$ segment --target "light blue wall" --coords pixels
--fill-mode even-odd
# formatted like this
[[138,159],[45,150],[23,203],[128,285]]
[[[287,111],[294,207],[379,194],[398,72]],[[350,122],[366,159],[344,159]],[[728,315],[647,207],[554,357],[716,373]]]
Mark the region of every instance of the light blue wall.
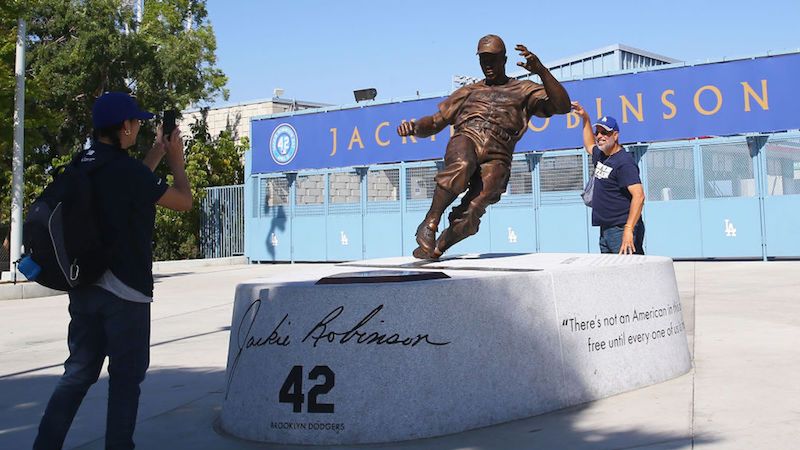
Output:
[[[748,137],[743,136],[643,144],[629,149],[636,153],[647,198],[644,211],[647,253],[678,258],[747,258],[800,257],[800,155],[800,132]],[[414,232],[429,206],[436,161],[311,171],[287,174],[251,175],[248,156],[245,189],[245,253],[253,261],[332,261],[410,255],[414,248]],[[582,149],[515,155],[511,184],[499,203],[488,208],[478,234],[453,247],[449,253],[482,252],[597,252],[598,230],[590,225],[591,211],[582,204],[579,193],[589,173],[587,157]]]

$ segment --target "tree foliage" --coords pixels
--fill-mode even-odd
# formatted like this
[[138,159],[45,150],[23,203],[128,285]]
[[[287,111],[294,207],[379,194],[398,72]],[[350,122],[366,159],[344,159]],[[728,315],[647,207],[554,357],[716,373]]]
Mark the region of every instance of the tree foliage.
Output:
[[[27,39],[25,117],[25,205],[29,205],[49,181],[48,170],[69,160],[71,154],[83,147],[91,133],[91,107],[96,97],[106,91],[131,91],[144,109],[155,112],[167,109],[182,109],[202,101],[211,101],[220,96],[227,99],[226,78],[216,66],[216,41],[205,7],[205,0],[145,0],[144,13],[141,23],[136,23],[130,0],[0,0],[0,165],[0,224],[9,222],[13,141],[14,69],[17,20],[21,17],[27,21]],[[217,164],[217,156],[207,155],[206,165],[196,161],[198,169],[190,173],[190,181],[198,188],[230,177],[226,174],[200,173],[202,166],[207,170],[226,170],[225,164]],[[138,147],[132,152],[140,158],[153,141],[155,123],[141,128]],[[207,145],[189,150],[190,159],[202,159],[198,152],[215,152]],[[238,148],[237,144],[218,137],[207,142]],[[159,219],[159,226],[169,223]]]
[[[202,110],[200,119],[191,126],[191,134],[186,141],[186,172],[191,184],[194,201],[192,209],[187,213],[176,212],[163,208],[158,209],[156,217],[156,229],[154,255],[156,259],[163,260],[183,259],[200,257],[200,206],[204,198],[207,187],[241,184],[244,178],[243,155],[249,144],[245,137],[237,142],[234,136],[235,125],[230,125],[216,137],[209,136],[206,118],[208,110]],[[171,175],[164,173],[169,182],[172,182]]]

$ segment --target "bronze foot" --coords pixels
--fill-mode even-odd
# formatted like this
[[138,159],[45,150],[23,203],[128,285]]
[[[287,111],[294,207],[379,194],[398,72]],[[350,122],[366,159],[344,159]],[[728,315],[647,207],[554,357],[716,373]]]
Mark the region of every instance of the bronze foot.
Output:
[[427,252],[420,247],[417,247],[412,253],[413,256],[418,259],[430,259],[430,257]]
[[426,259],[432,256],[433,254],[436,242],[436,231],[437,225],[434,223],[423,222],[418,226],[416,234],[416,241],[419,246],[413,253],[414,256],[421,259]]
[[412,253],[413,256],[418,259],[438,259],[441,257],[442,253],[438,248],[434,249],[433,253],[429,254],[422,249],[421,247],[417,247]]

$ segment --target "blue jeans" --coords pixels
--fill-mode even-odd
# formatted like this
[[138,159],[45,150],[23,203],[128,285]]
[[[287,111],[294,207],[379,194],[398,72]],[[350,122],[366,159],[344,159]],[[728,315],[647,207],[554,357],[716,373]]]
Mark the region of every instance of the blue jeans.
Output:
[[[599,244],[601,253],[619,253],[622,241],[624,226],[601,226]],[[635,254],[644,255],[643,243],[645,231],[645,227],[643,221],[639,221],[634,227],[634,245],[636,249]]]
[[132,438],[136,422],[140,392],[140,384],[144,379],[149,363],[150,328],[150,304],[126,301],[98,287],[91,286],[70,291],[68,342],[70,354],[64,364],[65,370],[54,391],[45,410],[33,448],[38,449],[60,449],[76,413],[90,386],[97,381],[105,358],[109,357],[109,386],[106,428],[106,449],[133,449],[134,445]]

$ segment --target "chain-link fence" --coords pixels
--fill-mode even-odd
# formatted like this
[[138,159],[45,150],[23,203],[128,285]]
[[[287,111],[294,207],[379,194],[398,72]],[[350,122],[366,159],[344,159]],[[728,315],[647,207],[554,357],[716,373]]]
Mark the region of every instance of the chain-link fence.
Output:
[[701,150],[703,161],[704,193],[705,198],[748,197],[754,197],[756,193],[756,187],[750,150],[745,140],[739,142],[716,144],[707,144],[701,145]]
[[647,202],[696,199],[695,179],[694,148],[690,145],[652,149],[646,152],[645,156],[647,171]]
[[361,199],[360,176],[354,172],[334,172],[329,175],[328,201],[330,205],[341,204],[356,204],[360,203]]
[[289,187],[288,180],[284,177],[271,177],[269,178],[261,178],[259,181],[259,203],[257,211],[261,217],[275,215],[277,208],[281,206],[286,207],[289,205]]
[[410,167],[406,169],[406,198],[413,200],[432,199],[436,184],[434,178],[437,172],[436,167]]
[[525,195],[532,194],[533,190],[532,177],[528,162],[524,160],[513,160],[511,166],[510,177],[506,192],[508,195]]
[[800,138],[784,139],[772,141],[768,141],[764,149],[766,157],[767,167],[767,195],[773,196],[794,195],[800,194]]
[[400,174],[399,169],[380,169],[378,170],[372,170],[368,172],[367,180],[368,184],[367,198],[368,202],[399,201],[399,196]]
[[323,174],[312,174],[310,175],[301,175],[297,177],[296,186],[296,198],[295,200],[297,205],[324,205],[324,187],[325,179]]
[[557,192],[583,190],[583,180],[582,155],[563,155],[561,156],[545,157],[541,158],[540,165],[540,189],[542,193],[549,192]]

